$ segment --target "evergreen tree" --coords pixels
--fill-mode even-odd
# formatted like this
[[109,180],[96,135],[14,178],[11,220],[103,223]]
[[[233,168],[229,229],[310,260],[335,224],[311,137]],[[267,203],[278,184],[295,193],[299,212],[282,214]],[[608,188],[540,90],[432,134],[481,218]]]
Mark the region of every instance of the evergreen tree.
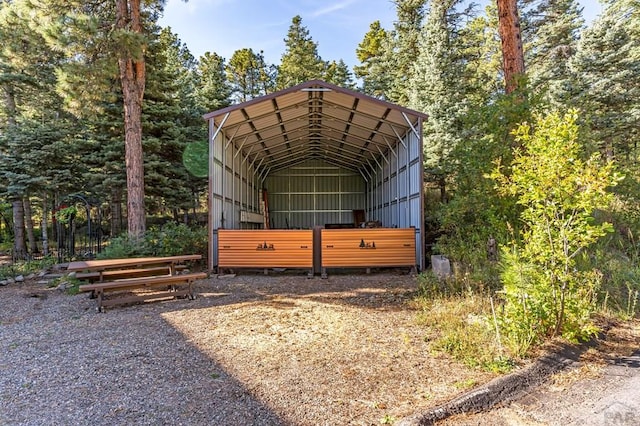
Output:
[[545,0],[536,8],[537,16],[541,17],[538,25],[536,25],[535,37],[529,44],[525,45],[525,57],[527,65],[527,74],[529,85],[532,91],[544,93],[547,103],[557,108],[566,105],[572,80],[573,80],[569,66],[570,59],[575,54],[579,31],[585,22],[581,16],[581,10],[575,0]]
[[196,94],[200,107],[207,112],[214,111],[225,107],[230,104],[230,98],[232,89],[228,83],[225,73],[225,63],[224,58],[215,53],[206,52],[200,59],[197,66],[198,84],[196,90]]
[[83,161],[87,166],[87,171],[83,177],[86,188],[92,188],[92,192],[97,199],[108,200],[110,208],[110,236],[119,236],[124,225],[122,210],[124,191],[126,187],[126,173],[123,160],[124,156],[124,130],[122,122],[123,111],[122,96],[118,81],[114,76],[108,92],[103,93],[104,101],[93,107],[100,110],[100,114],[96,114],[85,118],[86,125],[84,142],[81,146]]
[[187,171],[182,163],[182,154],[188,142],[206,140],[206,127],[202,121],[195,95],[195,61],[186,47],[169,28],[161,29],[158,38],[151,43],[148,58],[148,88],[144,106],[143,134],[144,138],[146,190],[150,213],[169,211],[177,221],[182,213],[188,212],[195,205],[197,193],[203,190],[205,182],[201,179],[196,182]]
[[282,55],[277,78],[277,85],[278,89],[282,89],[314,79],[322,79],[325,65],[320,57],[317,50],[317,44],[312,39],[307,29],[302,24],[302,19],[299,15],[294,17],[285,39],[285,51]]
[[232,88],[233,97],[236,102],[244,102],[264,94],[262,90],[261,77],[263,71],[261,58],[249,48],[244,48],[234,52],[226,68],[227,78]]
[[363,40],[358,46],[356,53],[358,60],[363,64],[354,67],[355,76],[362,79],[362,88],[363,92],[372,96],[382,98],[387,98],[386,94],[389,90],[391,83],[392,76],[391,69],[391,64],[386,60],[388,57],[386,50],[391,48],[391,35],[381,26],[380,21],[374,21],[370,26],[369,30],[365,35]]
[[261,51],[257,56],[258,62],[258,66],[260,70],[259,78],[259,82],[261,87],[260,91],[261,95],[265,95],[273,92],[277,89],[277,84],[278,66],[274,64],[268,64],[264,58],[264,53],[265,52]]
[[392,36],[393,43],[392,48],[386,48],[384,61],[390,65],[385,65],[386,69],[391,71],[393,77],[385,97],[390,101],[402,105],[407,105],[409,98],[409,87],[413,78],[413,64],[419,53],[419,38],[424,18],[426,0],[393,0],[396,6],[397,20],[394,25]]
[[353,81],[352,74],[345,62],[341,58],[338,62],[334,61],[329,62],[326,67],[324,75],[324,80],[335,85],[351,89],[355,88],[355,82]]
[[499,27],[499,32],[502,43],[503,66],[505,85],[505,90],[507,94],[514,92],[522,84],[521,81],[525,71],[525,67],[519,16],[517,4],[517,0],[497,0]]
[[578,79],[574,91],[573,103],[584,109],[591,128],[591,135],[608,158],[616,157],[619,161],[638,163],[638,141],[640,137],[640,3],[636,0],[606,1],[604,11],[593,23],[591,27],[583,31],[576,54],[571,61],[571,67]]
[[464,68],[460,55],[461,50],[456,36],[459,25],[455,9],[460,0],[432,0],[428,16],[423,28],[419,42],[419,55],[416,60],[411,76],[409,107],[428,113],[429,119],[423,124],[424,132],[424,162],[425,172],[429,179],[437,182],[441,192],[441,200],[446,201],[446,183],[451,171],[453,160],[451,153],[460,142],[463,135],[463,119],[467,108],[461,84]]
[[64,81],[72,81],[89,93],[100,94],[98,87],[104,87],[104,83],[93,85],[94,82],[102,83],[113,69],[117,69],[122,92],[122,100],[124,107],[125,160],[127,174],[127,209],[128,231],[131,236],[138,237],[145,231],[144,188],[144,171],[143,167],[141,111],[146,79],[145,53],[147,49],[149,31],[157,18],[164,1],[118,0],[114,3],[106,2],[89,3],[78,1],[44,0],[32,5],[41,18],[41,31],[49,42],[54,44],[63,51],[67,57]]
[[473,16],[469,21],[459,32],[459,37],[461,41],[462,57],[465,58],[466,66],[465,74],[462,80],[468,88],[467,93],[468,101],[472,104],[480,106],[487,105],[495,99],[497,95],[503,92],[501,43],[499,38],[498,29],[497,6],[493,4],[485,7],[485,14],[480,16]]
[[0,87],[4,93],[0,127],[0,176],[8,198],[12,200],[15,226],[15,239],[14,254],[18,259],[25,256],[25,247],[23,227],[25,223],[30,240],[30,251],[36,250],[32,217],[23,217],[31,214],[30,195],[50,190],[58,190],[73,183],[70,170],[75,170],[67,161],[68,157],[60,148],[63,140],[70,141],[65,136],[65,129],[68,117],[60,111],[61,101],[55,91],[56,78],[55,69],[61,58],[59,54],[48,48],[41,35],[35,31],[37,25],[25,0],[0,4],[0,38],[4,42],[0,57]]
[[145,51],[148,45],[145,39],[144,22],[141,0],[116,0],[116,14],[114,38],[119,47],[116,52],[123,95],[124,110],[125,146],[125,163],[127,174],[127,209],[128,231],[130,236],[140,238],[146,230],[146,215],[145,210],[143,150],[142,137],[142,106],[146,81],[146,68]]

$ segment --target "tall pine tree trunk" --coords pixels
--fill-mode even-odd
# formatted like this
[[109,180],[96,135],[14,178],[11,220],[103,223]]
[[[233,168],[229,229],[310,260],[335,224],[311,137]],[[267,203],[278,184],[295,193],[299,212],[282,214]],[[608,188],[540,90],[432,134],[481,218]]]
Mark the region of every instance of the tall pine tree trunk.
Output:
[[111,193],[110,208],[110,213],[111,218],[110,225],[110,233],[111,237],[116,237],[121,233],[122,229],[122,191],[118,188],[114,188]]
[[[24,211],[22,199],[13,193],[12,205],[14,238],[13,253],[14,260],[24,260],[26,257],[26,248],[24,230]],[[15,130],[17,123],[16,117],[17,111],[15,99],[15,90],[10,84],[6,83],[2,86],[4,97],[4,107],[9,131]]]
[[47,203],[47,193],[43,191],[42,197],[43,195],[42,202],[42,223],[41,227],[43,255],[47,256],[49,255],[48,234],[48,219],[47,219],[49,211]]
[[[124,105],[125,147],[125,160],[127,179],[127,214],[128,232],[131,237],[140,238],[145,231],[144,177],[141,116],[146,74],[144,54],[146,46],[122,46],[118,60]],[[140,0],[116,0],[117,14],[116,28],[121,31],[129,31],[139,35],[143,33],[142,29],[140,11]],[[135,57],[133,52],[139,50],[139,54]],[[129,36],[126,40],[132,40]]]
[[505,77],[505,90],[507,94],[511,93],[518,88],[520,77],[524,74],[525,70],[524,58],[520,27],[520,23],[517,6],[517,0],[497,0],[498,15],[499,21],[499,32],[502,44],[503,66]]
[[14,229],[14,235],[13,258],[16,260],[25,260],[26,258],[25,229],[24,231],[24,207],[22,199],[17,198],[12,201]]
[[23,201],[24,215],[25,224],[29,250],[27,251],[31,254],[34,254],[38,252],[38,249],[35,237],[34,230],[34,226],[32,213],[31,204],[29,197],[25,197]]

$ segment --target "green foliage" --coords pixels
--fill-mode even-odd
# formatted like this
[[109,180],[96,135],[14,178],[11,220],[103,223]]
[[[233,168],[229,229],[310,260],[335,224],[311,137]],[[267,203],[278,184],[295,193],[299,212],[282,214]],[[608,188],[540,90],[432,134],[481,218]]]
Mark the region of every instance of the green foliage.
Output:
[[302,19],[299,15],[292,18],[292,23],[285,39],[285,51],[282,55],[277,80],[277,85],[278,89],[282,89],[313,79],[318,79],[323,77],[324,69],[324,63],[318,53],[318,48],[317,43],[313,41],[307,28],[302,25]]
[[412,66],[412,77],[408,83],[409,89],[409,107],[427,113],[430,118],[423,123],[424,167],[428,179],[437,182],[444,193],[446,182],[450,181],[454,162],[451,154],[464,137],[465,131],[463,125],[468,104],[464,98],[461,82],[464,69],[464,62],[459,54],[459,41],[456,36],[458,23],[454,11],[456,1],[446,5],[435,1],[431,6],[428,16],[419,38],[419,53]]
[[352,74],[347,65],[342,59],[336,62],[335,60],[327,63],[325,69],[323,79],[328,82],[338,86],[347,88],[351,89],[355,89],[355,84],[353,80]]
[[[528,120],[535,102],[527,95],[523,100],[513,95],[497,97],[490,106],[470,108],[464,125],[469,131],[468,137],[460,141],[451,153],[452,183],[448,202],[442,203],[436,211],[435,216],[440,224],[443,235],[437,242],[436,249],[451,259],[461,272],[483,270],[492,273],[495,267],[488,262],[486,244],[491,235],[499,244],[505,244],[513,235],[517,235],[520,224],[518,217],[520,208],[513,197],[504,197],[499,195],[493,182],[487,178],[496,160],[508,165],[512,158],[512,147],[515,143],[510,133],[516,123]],[[495,279],[494,274],[485,279]]]
[[197,67],[198,84],[196,88],[196,96],[198,103],[204,111],[208,112],[224,108],[230,104],[230,98],[232,89],[228,83],[225,73],[225,60],[219,55],[215,53],[206,52],[199,60]]
[[77,215],[78,209],[74,206],[70,206],[68,207],[62,208],[55,212],[55,216],[56,220],[61,223],[66,224],[70,223],[73,218]]
[[363,40],[358,46],[355,53],[362,64],[354,67],[355,76],[362,79],[362,88],[363,92],[372,96],[380,97],[384,97],[389,90],[391,78],[390,65],[386,60],[388,56],[388,50],[390,49],[391,35],[381,26],[380,21],[375,21],[370,24],[370,29],[365,35]]
[[56,259],[52,257],[45,257],[45,259],[14,263],[0,267],[0,279],[11,278],[20,275],[26,275],[48,269],[56,264]]
[[524,47],[529,87],[544,95],[546,103],[555,108],[561,107],[567,104],[574,76],[570,68],[570,59],[575,55],[577,42],[580,28],[584,25],[584,20],[581,15],[580,6],[576,0],[541,1],[537,8],[529,13],[530,21],[528,27],[532,33],[530,42],[525,41]]
[[100,253],[98,257],[102,259],[134,257],[159,256],[169,256],[185,254],[205,254],[207,249],[207,239],[208,237],[206,228],[198,227],[190,227],[184,224],[177,224],[173,222],[169,222],[160,228],[153,227],[146,231],[143,237],[139,239],[129,237],[128,235],[120,237],[113,238],[104,251]]
[[273,68],[266,63],[263,52],[255,53],[251,48],[246,48],[235,51],[226,68],[226,72],[227,80],[231,88],[234,100],[238,102],[244,102],[271,92],[275,85]]
[[515,198],[523,208],[520,216],[524,226],[517,242],[503,246],[502,279],[504,284],[505,310],[503,320],[503,327],[515,353],[523,353],[533,344],[547,337],[560,336],[574,341],[587,337],[597,331],[590,318],[595,309],[596,294],[602,277],[598,272],[587,267],[588,263],[582,260],[587,249],[613,229],[610,223],[597,221],[593,213],[610,205],[613,197],[608,190],[618,182],[619,178],[611,162],[603,162],[597,153],[583,159],[579,142],[578,111],[571,111],[563,116],[557,113],[536,117],[535,125],[522,124],[514,132],[519,146],[508,172],[499,167],[491,174],[501,195]]

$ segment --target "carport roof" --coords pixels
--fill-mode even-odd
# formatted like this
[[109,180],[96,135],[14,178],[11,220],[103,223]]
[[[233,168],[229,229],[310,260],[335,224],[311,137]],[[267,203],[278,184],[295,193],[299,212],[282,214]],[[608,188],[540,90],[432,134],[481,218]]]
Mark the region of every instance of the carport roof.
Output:
[[357,171],[373,167],[379,157],[386,155],[407,132],[415,132],[421,144],[421,123],[427,116],[422,113],[319,80],[312,80],[289,88],[206,114],[204,118],[214,124],[213,132],[223,131],[228,141],[232,141],[239,152],[263,174],[289,167],[308,160],[319,159],[338,166]]

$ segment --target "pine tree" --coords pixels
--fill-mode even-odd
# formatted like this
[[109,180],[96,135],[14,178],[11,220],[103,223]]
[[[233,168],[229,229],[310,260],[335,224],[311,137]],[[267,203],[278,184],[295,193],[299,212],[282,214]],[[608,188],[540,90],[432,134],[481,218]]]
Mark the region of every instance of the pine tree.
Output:
[[525,67],[519,17],[517,4],[517,0],[497,0],[499,24],[499,32],[502,43],[503,65],[505,84],[505,90],[507,94],[514,92],[521,85],[521,81],[525,71]]
[[412,80],[413,64],[419,53],[419,39],[424,18],[426,0],[393,0],[396,6],[397,20],[394,25],[394,30],[392,34],[393,48],[385,48],[385,61],[393,76],[386,97],[389,101],[407,106],[409,98],[409,87]]
[[277,84],[278,66],[274,64],[267,63],[264,57],[264,52],[260,51],[257,55],[258,62],[258,66],[260,70],[259,77],[259,82],[261,87],[260,94],[265,95],[274,92],[277,88]]
[[583,31],[576,54],[571,61],[571,68],[578,78],[572,102],[585,110],[591,129],[591,135],[609,159],[613,157],[619,160],[638,164],[638,141],[640,137],[640,127],[638,117],[640,109],[640,4],[635,0],[606,1],[604,11],[593,23],[591,27]]
[[461,59],[459,42],[456,38],[458,24],[455,9],[460,0],[433,0],[419,40],[419,54],[411,74],[409,107],[428,113],[429,119],[424,122],[424,164],[425,172],[429,179],[437,182],[441,192],[441,200],[446,201],[446,184],[450,174],[453,161],[450,154],[460,142],[463,134],[463,119],[467,108],[460,82],[464,72],[464,63]]
[[285,39],[285,51],[282,55],[277,78],[277,88],[282,89],[296,85],[312,79],[322,79],[324,71],[324,63],[320,57],[317,50],[317,43],[313,41],[306,27],[302,26],[302,19],[299,15],[294,17]]
[[225,73],[225,63],[224,58],[215,53],[206,52],[200,59],[197,68],[198,82],[196,92],[198,103],[203,110],[207,112],[214,111],[225,107],[230,104],[230,98],[232,89],[228,83]]
[[584,23],[581,14],[581,10],[575,0],[544,0],[536,10],[536,14],[539,18],[539,22],[535,27],[535,38],[528,44],[524,45],[527,68],[527,74],[529,86],[533,92],[544,92],[547,103],[556,108],[566,105],[572,80],[574,79],[569,68],[569,61],[575,53],[580,30]]
[[462,80],[469,88],[467,95],[469,102],[478,106],[490,104],[498,94],[503,92],[504,86],[502,79],[502,63],[501,44],[498,32],[497,6],[493,4],[485,7],[485,14],[480,16],[472,16],[468,23],[459,32],[459,38],[464,41],[461,44],[462,54],[466,62],[465,76]]
[[36,249],[29,197],[47,190],[60,190],[72,182],[70,170],[74,170],[66,160],[70,157],[59,150],[64,140],[69,140],[64,133],[68,117],[60,109],[61,101],[55,91],[56,78],[55,69],[60,60],[60,55],[47,47],[41,35],[34,29],[38,27],[30,11],[28,2],[18,1],[0,4],[0,38],[4,43],[0,58],[0,87],[5,95],[1,110],[4,120],[0,125],[0,177],[4,181],[7,197],[12,201],[14,213],[21,217],[14,217],[15,237],[14,255],[18,258],[24,258],[26,251],[23,226],[27,226],[31,253]]
[[142,106],[146,81],[146,69],[145,52],[147,48],[143,26],[144,19],[141,8],[141,0],[116,0],[116,15],[114,36],[119,45],[116,53],[117,57],[124,102],[125,152],[125,162],[127,174],[127,209],[128,231],[130,236],[139,238],[144,234],[146,227],[146,215],[145,208],[143,148],[142,139]]
[[386,93],[388,93],[391,83],[392,76],[391,69],[391,64],[385,60],[387,57],[386,50],[391,48],[391,35],[381,26],[380,21],[374,21],[370,26],[369,30],[365,35],[363,40],[358,46],[356,53],[358,59],[362,64],[354,67],[354,72],[356,77],[362,79],[362,89],[364,93],[381,98],[387,98]]
[[[77,0],[45,0],[32,4],[41,19],[41,32],[49,42],[65,52],[67,59],[63,81],[67,81],[89,93],[100,96],[102,92],[95,89],[107,86],[104,82],[115,68],[119,77],[124,107],[125,165],[127,172],[127,209],[128,231],[131,236],[138,237],[145,231],[144,188],[144,173],[143,169],[141,111],[146,79],[145,55],[148,42],[147,38],[154,22],[157,18],[164,1],[118,0],[114,3],[106,2],[88,3]],[[98,98],[93,104],[99,104]]]
[[262,67],[261,58],[249,48],[244,48],[234,52],[226,68],[227,78],[232,88],[234,100],[237,102],[244,102],[264,94],[262,90],[263,87],[261,83]]
[[145,156],[146,192],[150,203],[149,208],[151,213],[169,211],[176,220],[180,220],[180,213],[188,212],[194,206],[197,193],[203,190],[206,181],[200,179],[196,181],[187,171],[182,163],[182,154],[188,142],[206,140],[206,128],[201,118],[201,110],[197,104],[195,94],[195,60],[186,47],[169,28],[164,28],[150,45],[148,60],[148,89],[144,105],[143,128]]
[[324,80],[335,85],[351,89],[355,88],[355,82],[353,81],[352,74],[345,62],[341,58],[338,62],[334,61],[329,62],[326,67],[324,74]]

